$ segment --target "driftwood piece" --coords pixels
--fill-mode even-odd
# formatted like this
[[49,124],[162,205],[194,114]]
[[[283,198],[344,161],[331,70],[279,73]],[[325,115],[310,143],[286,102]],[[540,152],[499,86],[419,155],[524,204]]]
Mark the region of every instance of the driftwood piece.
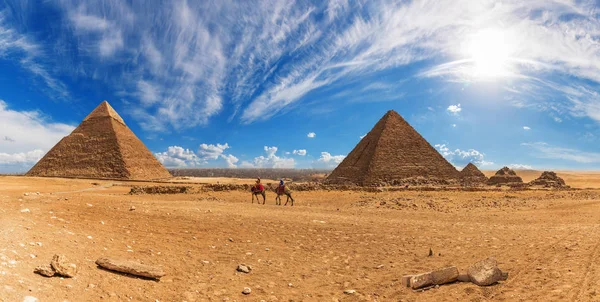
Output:
[[99,266],[106,269],[110,270],[153,279],[159,279],[167,274],[160,268],[142,264],[134,261],[127,260],[123,260],[107,258],[99,258],[95,263]]

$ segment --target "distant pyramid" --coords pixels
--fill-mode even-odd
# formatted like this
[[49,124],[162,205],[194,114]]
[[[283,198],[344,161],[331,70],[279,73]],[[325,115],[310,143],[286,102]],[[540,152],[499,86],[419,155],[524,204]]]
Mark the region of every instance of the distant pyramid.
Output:
[[26,175],[31,176],[70,177],[145,180],[167,178],[171,175],[126,125],[123,120],[108,102],[104,101],[84,119],[80,125],[69,135],[59,141]]
[[505,184],[509,184],[523,183],[522,179],[511,169],[507,167],[503,167],[502,169],[498,170],[494,176],[490,177],[490,178],[487,183],[490,185]]
[[544,171],[541,175],[541,176],[536,179],[529,182],[529,185],[535,186],[554,187],[562,187],[566,186],[565,181],[554,172],[552,171]]
[[483,183],[487,182],[489,180],[488,179],[474,164],[470,163],[461,170],[459,174],[461,182],[466,184]]
[[420,177],[445,180],[452,179],[458,179],[458,171],[412,127],[395,111],[390,110],[382,117],[372,129],[357,145],[328,177],[327,182],[336,184],[347,183],[352,183],[364,186],[381,183],[396,183],[404,179]]

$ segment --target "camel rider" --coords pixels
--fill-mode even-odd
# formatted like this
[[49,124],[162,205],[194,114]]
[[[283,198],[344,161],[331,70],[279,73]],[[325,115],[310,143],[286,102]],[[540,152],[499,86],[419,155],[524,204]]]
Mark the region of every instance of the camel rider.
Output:
[[261,183],[260,177],[258,178],[257,179],[252,191],[255,192],[260,192],[264,190],[264,186]]
[[283,179],[280,179],[279,185],[277,189],[277,192],[281,194],[285,192],[285,187]]

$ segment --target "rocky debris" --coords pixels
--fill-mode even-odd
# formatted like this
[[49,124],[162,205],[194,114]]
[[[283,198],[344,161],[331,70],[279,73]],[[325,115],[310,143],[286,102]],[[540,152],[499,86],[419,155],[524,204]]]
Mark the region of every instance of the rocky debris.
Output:
[[246,273],[246,274],[250,273],[251,269],[251,267],[249,266],[244,265],[246,264],[241,264],[235,269],[239,272]]
[[529,184],[531,186],[540,186],[557,188],[564,187],[566,186],[565,181],[556,174],[555,172],[551,171],[544,171],[541,175],[541,176],[536,179],[532,180]]
[[38,302],[41,301],[37,298],[32,296],[25,296],[23,302]]
[[47,264],[46,265],[42,265],[37,267],[34,269],[34,273],[36,273],[46,277],[53,277],[55,274],[56,273],[51,266],[52,265]]
[[60,276],[63,277],[71,278],[75,276],[77,272],[77,266],[73,263],[69,263],[67,259],[64,255],[60,255],[56,254],[53,258],[49,265],[40,265],[34,269],[34,273],[36,273],[46,277]]
[[129,193],[130,195],[149,194],[178,194],[193,193],[193,187],[189,186],[132,186]]
[[131,206],[129,210],[130,211],[135,211],[136,207],[135,206]]
[[52,260],[50,264],[52,268],[56,273],[57,274],[61,276],[71,278],[75,276],[77,272],[77,266],[73,263],[69,263],[67,259],[64,255],[60,255],[56,254],[58,255],[54,255]]
[[491,257],[480,261],[474,264],[469,267],[467,273],[469,277],[470,281],[477,285],[482,286],[488,286],[494,284],[499,281],[503,281],[507,279],[508,275],[507,273],[503,273],[498,267],[495,258]]
[[503,167],[503,168],[497,171],[495,175],[490,178],[487,182],[488,185],[492,185],[511,184],[515,183],[519,184],[523,183],[521,177],[517,176],[515,172],[511,169],[507,167]]
[[30,210],[27,208],[25,208],[19,211],[22,213],[30,213]]
[[440,285],[450,283],[456,281],[459,275],[458,269],[454,266],[450,266],[452,267],[441,268],[433,271],[415,275],[407,275],[402,277],[401,283],[405,286],[415,289],[436,285]]
[[108,258],[98,258],[95,263],[99,266],[105,269],[133,275],[148,278],[155,279],[159,279],[167,274],[160,268],[151,266],[128,260],[124,260]]
[[350,289],[346,289],[348,290],[344,290],[344,294],[351,295],[356,293],[356,290]]
[[244,295],[249,295],[251,293],[251,289],[249,287],[245,287],[242,292]]

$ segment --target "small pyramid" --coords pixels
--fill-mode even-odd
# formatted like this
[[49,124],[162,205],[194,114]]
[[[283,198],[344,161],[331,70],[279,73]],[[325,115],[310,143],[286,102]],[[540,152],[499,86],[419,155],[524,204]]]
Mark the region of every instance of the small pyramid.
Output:
[[460,178],[463,183],[484,183],[488,181],[488,179],[474,164],[470,163],[461,170],[459,174]]
[[511,169],[507,167],[503,167],[502,169],[498,170],[494,176],[490,177],[490,178],[487,183],[490,185],[504,184],[517,183],[523,183],[522,179]]
[[26,175],[31,176],[64,177],[87,178],[144,180],[168,178],[172,176],[126,125],[124,121],[108,102],[104,101],[86,117],[78,127],[69,135],[59,141]]
[[395,111],[390,110],[382,117],[372,129],[356,146],[348,155],[332,172],[327,179],[328,183],[338,184],[349,183],[366,186],[383,183],[397,183],[405,179],[422,177],[428,179],[436,179],[441,180],[458,179],[458,171],[410,125]]
[[529,185],[535,186],[554,187],[562,187],[566,186],[565,181],[554,172],[552,171],[544,171],[541,175],[540,177],[529,182]]

